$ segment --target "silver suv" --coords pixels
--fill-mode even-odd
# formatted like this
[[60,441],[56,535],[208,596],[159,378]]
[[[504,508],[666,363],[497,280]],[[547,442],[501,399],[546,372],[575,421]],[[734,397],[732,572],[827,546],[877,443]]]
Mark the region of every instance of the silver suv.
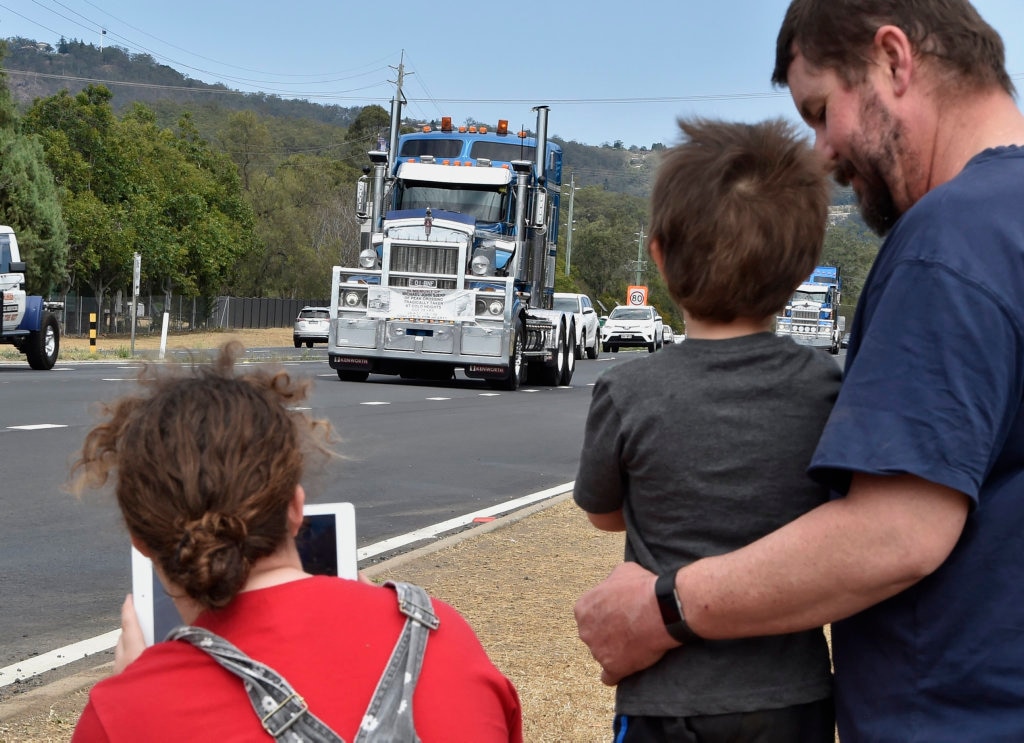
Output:
[[617,306],[610,313],[601,330],[602,350],[616,352],[623,347],[645,347],[652,353],[663,346],[663,323],[655,308],[651,306]]

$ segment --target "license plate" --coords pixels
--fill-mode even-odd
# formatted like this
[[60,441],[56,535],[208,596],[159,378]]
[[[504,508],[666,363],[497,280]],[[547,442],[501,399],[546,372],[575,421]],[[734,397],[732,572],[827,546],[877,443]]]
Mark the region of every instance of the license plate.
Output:
[[436,279],[429,279],[411,278],[409,281],[409,286],[423,288],[436,288]]

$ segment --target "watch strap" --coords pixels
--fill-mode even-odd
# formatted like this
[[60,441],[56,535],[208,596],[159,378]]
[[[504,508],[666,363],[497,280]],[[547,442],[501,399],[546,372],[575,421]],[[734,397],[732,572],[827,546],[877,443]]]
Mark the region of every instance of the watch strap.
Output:
[[675,588],[675,579],[677,571],[673,570],[663,574],[658,577],[655,584],[655,592],[658,605],[667,632],[677,641],[684,644],[697,642],[702,639],[689,626],[686,621],[681,602]]

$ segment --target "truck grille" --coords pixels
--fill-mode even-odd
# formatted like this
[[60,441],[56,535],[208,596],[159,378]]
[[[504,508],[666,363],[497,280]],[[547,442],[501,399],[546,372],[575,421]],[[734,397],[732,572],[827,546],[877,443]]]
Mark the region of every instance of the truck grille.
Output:
[[449,247],[429,247],[414,245],[398,245],[392,244],[390,270],[394,272],[408,272],[428,274],[448,274],[456,277],[459,271],[459,246]]
[[792,309],[792,315],[793,319],[808,322],[817,322],[819,318],[819,310],[815,309],[810,310]]

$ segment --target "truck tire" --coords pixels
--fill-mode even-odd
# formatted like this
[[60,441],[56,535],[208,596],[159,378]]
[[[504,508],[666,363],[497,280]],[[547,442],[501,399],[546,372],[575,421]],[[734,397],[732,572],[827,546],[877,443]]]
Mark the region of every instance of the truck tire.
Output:
[[53,368],[59,355],[60,339],[60,331],[59,324],[54,316],[47,312],[42,314],[40,330],[30,332],[24,348],[30,367],[35,370],[49,370]]
[[508,375],[503,379],[496,379],[488,380],[490,386],[494,389],[509,391],[515,391],[526,382],[526,363],[524,359],[524,344],[521,323],[516,322],[514,326],[512,346],[510,350],[510,361]]
[[558,326],[557,331],[556,347],[551,362],[536,362],[530,365],[530,379],[536,379],[537,383],[548,386],[556,386],[560,385],[566,360],[566,334],[564,326]]
[[337,372],[338,376],[341,381],[352,382],[363,382],[367,380],[370,372],[346,369],[338,369]]
[[576,344],[575,326],[570,324],[568,331],[565,335],[566,340],[565,357],[558,383],[561,386],[569,386],[575,369],[575,362],[582,354]]

